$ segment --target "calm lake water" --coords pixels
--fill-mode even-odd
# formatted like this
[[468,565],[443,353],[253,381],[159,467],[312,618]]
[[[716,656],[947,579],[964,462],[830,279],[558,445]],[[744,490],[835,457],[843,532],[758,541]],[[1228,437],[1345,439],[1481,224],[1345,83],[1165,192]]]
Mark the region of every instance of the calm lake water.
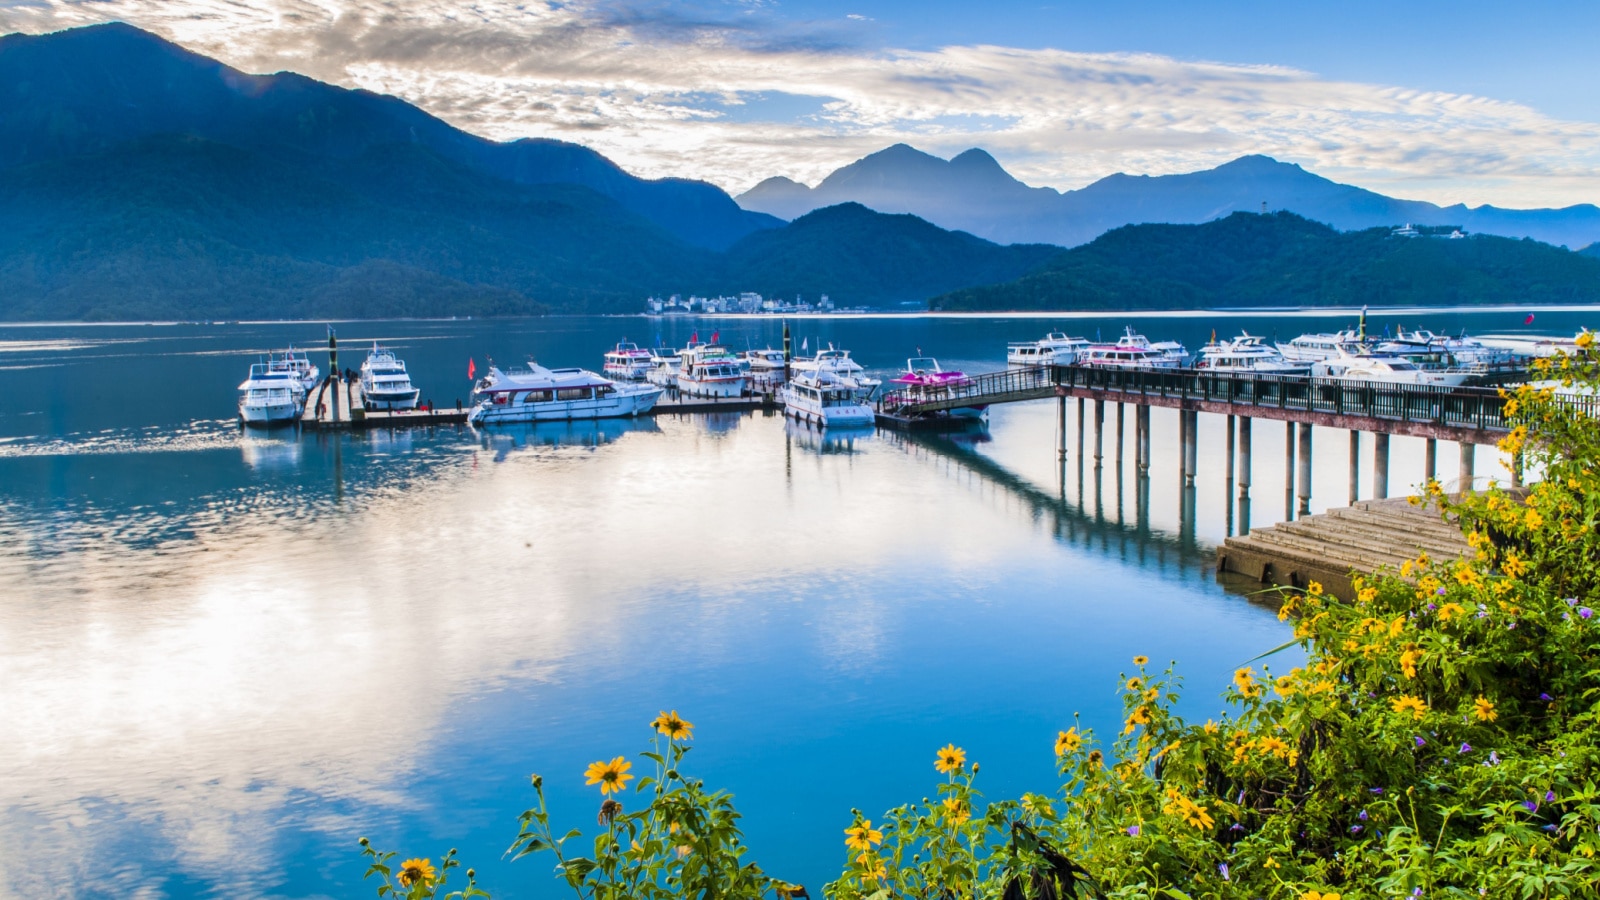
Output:
[[[1055,461],[1055,406],[1048,401],[994,408],[987,432],[939,439],[869,431],[822,437],[760,412],[479,432],[461,428],[342,435],[242,434],[234,423],[234,387],[259,353],[325,341],[322,323],[257,325],[0,327],[0,805],[0,841],[10,860],[0,897],[352,897],[368,895],[355,838],[434,860],[454,846],[497,898],[558,896],[548,857],[503,862],[534,771],[544,774],[558,826],[592,827],[599,795],[581,782],[588,762],[643,750],[656,712],[675,708],[696,725],[691,771],[736,794],[754,859],[770,872],[817,889],[839,872],[851,806],[871,814],[931,792],[935,748],[954,741],[984,766],[980,785],[992,798],[1053,789],[1052,737],[1075,713],[1108,737],[1120,724],[1119,677],[1136,653],[1178,662],[1190,714],[1214,714],[1232,669],[1288,637],[1271,609],[1214,580],[1210,551],[1234,526],[1222,473],[1222,419],[1204,416],[1194,522],[1179,521],[1175,414],[1154,412],[1154,476],[1142,496],[1131,469],[1084,467],[1069,414],[1069,463]],[[510,321],[337,323],[345,365],[375,339],[397,350],[435,404],[466,400],[468,358],[594,367],[618,338],[681,345],[694,329],[734,347],[779,345],[778,321],[564,318]],[[1289,336],[1348,324],[1350,318],[1205,315],[1140,318],[852,318],[794,321],[796,343],[836,342],[885,374],[919,351],[970,373],[1003,368],[1004,344],[1058,330],[1113,338],[1126,323],[1198,346],[1211,331]],[[1251,523],[1283,517],[1283,426],[1258,424]],[[1524,311],[1374,316],[1371,323],[1506,333],[1523,331]],[[1345,502],[1346,432],[1317,433],[1316,509]],[[1421,479],[1421,442],[1395,439],[1392,491]],[[1592,313],[1539,312],[1537,332],[1571,335]],[[1454,449],[1440,451],[1441,477],[1454,478]],[[1486,448],[1477,473],[1499,471]]]

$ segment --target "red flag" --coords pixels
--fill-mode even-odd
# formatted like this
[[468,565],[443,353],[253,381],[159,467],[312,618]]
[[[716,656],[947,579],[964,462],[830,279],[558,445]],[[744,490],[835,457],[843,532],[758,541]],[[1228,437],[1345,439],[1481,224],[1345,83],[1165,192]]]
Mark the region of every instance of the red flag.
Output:
[[690,342],[691,344],[698,343],[698,332],[696,329],[691,335]]
[[475,361],[471,358],[469,358],[468,374],[469,380],[474,379],[475,377]]
[[1534,322],[1535,318],[1534,314],[1529,313],[1527,316],[1524,323],[1526,325],[1530,325]]
[[714,330],[711,337],[711,343],[716,344],[719,338],[720,332],[719,330]]

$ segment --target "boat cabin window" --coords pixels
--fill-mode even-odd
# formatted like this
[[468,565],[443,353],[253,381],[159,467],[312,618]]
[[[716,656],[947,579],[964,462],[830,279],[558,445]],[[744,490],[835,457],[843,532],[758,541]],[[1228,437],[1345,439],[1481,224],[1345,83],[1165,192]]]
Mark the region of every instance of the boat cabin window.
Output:
[[615,392],[615,386],[608,384],[596,386],[596,395],[602,397]]
[[556,391],[556,399],[559,401],[572,401],[589,399],[591,395],[591,388],[587,387],[575,388],[560,389]]

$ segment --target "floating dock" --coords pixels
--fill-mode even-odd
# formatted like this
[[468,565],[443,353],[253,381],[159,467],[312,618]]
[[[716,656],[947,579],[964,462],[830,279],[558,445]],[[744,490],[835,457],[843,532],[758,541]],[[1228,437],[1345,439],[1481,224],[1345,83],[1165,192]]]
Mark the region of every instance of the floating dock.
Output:
[[1441,518],[1435,506],[1413,505],[1405,498],[1371,500],[1255,530],[1245,536],[1228,538],[1217,554],[1217,572],[1241,575],[1263,584],[1301,588],[1317,580],[1326,591],[1342,599],[1353,598],[1352,574],[1368,575],[1384,567],[1397,571],[1403,562],[1426,552],[1431,559],[1444,561],[1470,557],[1472,551],[1459,527]]

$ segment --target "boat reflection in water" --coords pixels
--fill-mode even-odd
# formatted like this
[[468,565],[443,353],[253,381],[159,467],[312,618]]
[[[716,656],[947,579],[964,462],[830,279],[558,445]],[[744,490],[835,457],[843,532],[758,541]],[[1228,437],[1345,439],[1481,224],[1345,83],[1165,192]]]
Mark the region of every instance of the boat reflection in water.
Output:
[[876,435],[876,427],[872,425],[858,425],[822,427],[787,418],[785,425],[785,434],[796,447],[822,455],[848,455],[860,452],[859,444],[870,440]]
[[593,448],[614,442],[631,433],[660,433],[660,428],[653,418],[632,419],[597,419],[500,425],[491,430],[486,429],[479,432],[479,444],[482,449],[495,451],[495,461],[500,461],[513,451],[539,447],[556,448],[572,447]]
[[302,446],[299,435],[293,431],[279,432],[261,432],[245,431],[240,436],[240,447],[244,463],[253,470],[266,472],[289,471],[298,467],[302,457]]

